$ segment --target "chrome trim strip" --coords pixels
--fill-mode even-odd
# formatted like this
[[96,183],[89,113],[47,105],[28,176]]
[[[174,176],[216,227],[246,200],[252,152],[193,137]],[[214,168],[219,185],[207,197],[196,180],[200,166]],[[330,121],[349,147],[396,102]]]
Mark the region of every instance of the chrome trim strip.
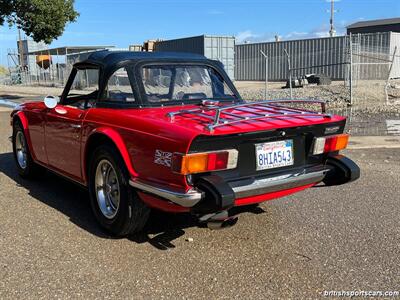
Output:
[[322,181],[329,169],[325,169],[321,170],[307,173],[306,172],[291,174],[283,175],[275,177],[269,178],[257,179],[250,184],[241,186],[233,187],[232,188],[234,192],[237,199],[269,193],[293,188],[298,187],[305,185]]
[[158,186],[148,184],[143,182],[138,179],[132,179],[128,181],[131,186],[143,191],[148,192],[171,201],[172,202],[181,206],[186,207],[191,207],[198,203],[203,197],[203,193],[193,188],[185,193],[183,192],[175,191]]

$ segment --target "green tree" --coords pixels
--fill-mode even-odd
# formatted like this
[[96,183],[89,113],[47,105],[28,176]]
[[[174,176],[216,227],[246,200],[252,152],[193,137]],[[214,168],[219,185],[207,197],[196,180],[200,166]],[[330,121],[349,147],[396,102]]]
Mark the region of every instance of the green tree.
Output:
[[7,22],[11,26],[15,25],[22,30],[36,42],[43,41],[48,44],[59,37],[63,32],[67,23],[76,21],[76,20],[79,15],[74,8],[74,0],[0,0],[0,26]]

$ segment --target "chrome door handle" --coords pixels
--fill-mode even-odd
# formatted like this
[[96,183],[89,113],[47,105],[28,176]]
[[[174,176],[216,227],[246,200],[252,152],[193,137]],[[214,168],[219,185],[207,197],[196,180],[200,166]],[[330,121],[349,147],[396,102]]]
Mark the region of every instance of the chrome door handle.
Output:
[[71,124],[70,126],[73,128],[81,128],[81,125],[77,124]]
[[67,111],[65,108],[61,107],[57,107],[53,109],[55,110],[55,112],[59,114],[64,115],[68,112]]

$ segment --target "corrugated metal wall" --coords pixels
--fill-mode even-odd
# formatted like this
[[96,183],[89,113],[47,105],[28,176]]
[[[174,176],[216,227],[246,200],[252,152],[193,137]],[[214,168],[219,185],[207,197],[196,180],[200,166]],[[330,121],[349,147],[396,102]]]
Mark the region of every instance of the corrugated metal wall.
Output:
[[204,55],[208,58],[221,61],[223,64],[226,71],[232,80],[234,79],[234,60],[235,52],[234,54],[235,41],[234,37],[205,36],[204,39]]
[[314,73],[322,73],[330,76],[336,79],[344,78],[345,67],[343,65],[329,66],[345,62],[345,53],[346,41],[345,37],[334,37],[330,38],[323,38],[299,40],[250,44],[236,45],[235,50],[235,78],[238,80],[260,81],[265,79],[265,60],[260,51],[261,50],[269,57],[268,62],[268,80],[285,80],[289,77],[287,56],[285,54],[284,49],[286,49],[290,57],[291,63],[291,68],[308,68],[306,69],[292,71],[294,76],[303,74]]
[[[274,81],[285,80],[289,78],[287,57],[284,51],[285,48],[290,56],[292,72],[292,76],[299,76],[311,73],[320,73],[328,75],[333,79],[344,79],[348,69],[346,65],[349,61],[348,36],[337,36],[339,37],[320,38],[275,42],[235,45],[235,76],[236,80],[260,81],[265,79],[265,60],[260,51],[261,50],[269,56],[268,67],[268,79]],[[390,33],[378,33],[376,34],[365,34],[353,36],[353,42],[358,43],[358,46],[353,45],[353,49],[360,50],[358,57],[367,53],[373,53],[376,57],[374,61],[379,63],[379,57],[386,57],[389,51]],[[379,66],[370,64],[361,66],[356,70],[359,70],[360,80],[369,76],[378,78],[382,77],[385,71],[385,65]],[[361,58],[359,62],[366,62],[366,58]]]
[[195,37],[191,37],[171,40],[159,41],[155,42],[155,51],[176,52],[183,52],[194,53],[204,55],[204,36],[197,36]]
[[180,52],[185,52],[201,54],[208,58],[218,60],[222,62],[229,76],[233,79],[234,77],[234,56],[235,38],[227,36],[211,36],[201,35],[203,36],[198,36],[179,39],[156,42],[155,47],[155,51]]

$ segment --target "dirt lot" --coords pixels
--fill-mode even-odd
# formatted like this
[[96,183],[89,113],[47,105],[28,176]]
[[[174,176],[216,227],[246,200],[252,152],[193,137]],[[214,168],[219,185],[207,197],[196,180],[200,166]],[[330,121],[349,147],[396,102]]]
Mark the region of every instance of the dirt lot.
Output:
[[144,233],[125,239],[113,239],[100,230],[91,213],[86,191],[50,173],[35,181],[22,180],[17,175],[11,152],[11,146],[7,139],[10,134],[8,112],[0,112],[0,246],[0,299],[77,298],[183,298],[206,299],[252,298],[256,299],[275,298],[319,298],[324,290],[398,290],[400,255],[399,199],[400,187],[400,149],[346,151],[362,167],[362,179],[350,184],[331,188],[317,187],[292,196],[264,203],[260,207],[238,210],[239,222],[232,228],[216,231],[197,227],[194,219],[189,215],[172,215],[153,213]]
[[[389,100],[387,103],[384,89],[385,81],[359,81],[353,88],[353,107],[361,113],[367,114],[380,113],[400,113],[400,81],[392,81],[391,85],[388,89]],[[337,109],[346,107],[350,100],[350,91],[348,87],[345,87],[343,81],[334,81],[331,85],[323,86],[311,85],[300,88],[293,88],[293,99],[321,99],[328,102],[328,108]],[[265,87],[263,82],[238,82],[234,82],[244,99],[253,100],[259,100],[264,98]],[[290,90],[281,88],[287,84],[282,82],[273,82],[268,84],[268,89],[267,98],[274,99],[284,99],[290,98]]]

